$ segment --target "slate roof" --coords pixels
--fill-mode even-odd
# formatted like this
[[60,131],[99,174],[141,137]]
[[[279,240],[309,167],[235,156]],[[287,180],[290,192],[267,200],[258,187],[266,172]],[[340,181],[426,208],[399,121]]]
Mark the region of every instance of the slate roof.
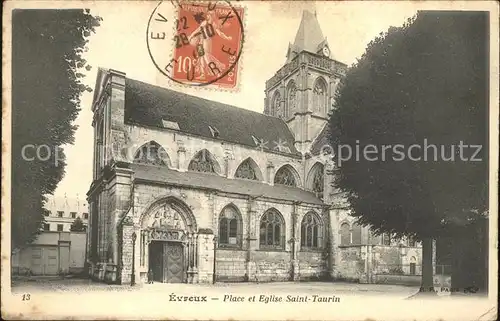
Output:
[[311,154],[313,155],[319,155],[323,146],[331,145],[329,138],[331,132],[330,125],[331,124],[327,123],[320,132],[314,141],[314,142],[311,147]]
[[242,179],[230,179],[213,174],[196,172],[180,172],[163,167],[151,165],[139,164],[131,164],[130,167],[134,172],[135,179],[145,180],[150,182],[165,183],[171,185],[184,186],[188,186],[196,188],[204,188],[222,192],[241,194],[256,197],[260,196],[269,198],[302,202],[319,205],[323,204],[321,200],[317,198],[314,193],[297,188],[279,185],[272,186],[262,182]]
[[143,126],[165,128],[164,123],[177,123],[179,131],[213,139],[213,128],[218,134],[218,139],[257,148],[257,144],[253,136],[259,140],[266,142],[263,150],[276,151],[276,144],[280,141],[291,150],[288,154],[299,154],[294,145],[294,137],[285,122],[281,119],[229,105],[197,97],[127,78],[125,93],[125,123]]

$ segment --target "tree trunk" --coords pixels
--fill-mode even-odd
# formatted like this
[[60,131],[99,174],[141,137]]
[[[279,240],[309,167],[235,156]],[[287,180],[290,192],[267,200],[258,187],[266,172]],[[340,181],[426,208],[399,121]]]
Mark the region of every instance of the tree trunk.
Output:
[[425,238],[422,242],[422,279],[420,291],[421,292],[432,294],[435,294],[434,290],[433,281],[433,238]]

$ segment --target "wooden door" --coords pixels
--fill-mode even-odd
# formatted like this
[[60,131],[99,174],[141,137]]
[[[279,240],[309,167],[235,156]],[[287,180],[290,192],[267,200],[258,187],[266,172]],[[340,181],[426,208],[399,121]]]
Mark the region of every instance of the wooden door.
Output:
[[31,250],[31,273],[35,275],[42,275],[44,274],[43,253],[43,249],[40,247],[32,247]]
[[172,242],[165,242],[163,251],[164,253],[163,259],[164,267],[164,271],[163,273],[164,277],[163,282],[172,283],[182,283],[184,280],[184,249],[182,243]]
[[159,282],[163,282],[164,275],[163,270],[164,270],[163,263],[163,242],[152,241],[149,245],[149,268],[153,273],[153,280]]
[[58,249],[54,247],[47,247],[42,250],[44,250],[45,268],[45,273],[43,274],[50,275],[57,275],[59,271]]

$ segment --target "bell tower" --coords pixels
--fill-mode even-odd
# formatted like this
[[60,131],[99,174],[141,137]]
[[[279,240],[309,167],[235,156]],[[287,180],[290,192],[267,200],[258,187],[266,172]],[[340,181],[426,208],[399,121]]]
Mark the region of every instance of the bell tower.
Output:
[[309,151],[312,143],[326,123],[331,109],[336,88],[346,69],[346,65],[333,59],[327,39],[323,34],[318,21],[316,13],[305,10],[302,15],[301,21],[294,42],[289,44],[285,64],[266,82],[265,114],[281,118],[286,122],[294,135],[296,148],[303,153]]

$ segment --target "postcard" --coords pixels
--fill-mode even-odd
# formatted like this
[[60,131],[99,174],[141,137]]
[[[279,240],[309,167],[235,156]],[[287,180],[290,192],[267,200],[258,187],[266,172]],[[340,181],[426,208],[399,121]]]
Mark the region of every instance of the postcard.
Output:
[[12,1],[4,2],[2,133],[2,319],[62,319],[280,320],[490,320],[497,319],[498,238],[499,4],[492,1],[218,1]]

